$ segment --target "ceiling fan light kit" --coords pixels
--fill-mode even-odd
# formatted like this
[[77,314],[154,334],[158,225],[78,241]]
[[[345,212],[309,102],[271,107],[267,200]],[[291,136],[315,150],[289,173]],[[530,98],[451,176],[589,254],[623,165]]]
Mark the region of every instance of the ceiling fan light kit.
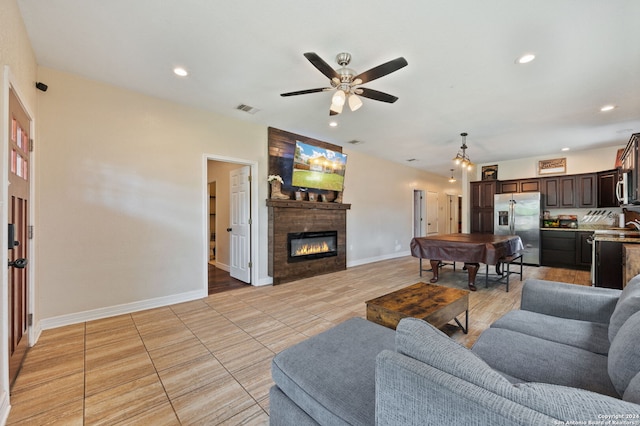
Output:
[[336,55],[336,62],[340,65],[339,69],[335,70],[314,52],[308,52],[303,55],[323,74],[329,79],[331,87],[317,88],[280,94],[284,97],[336,90],[332,98],[330,109],[330,115],[340,114],[346,101],[351,111],[355,111],[364,105],[362,101],[357,95],[367,98],[388,103],[393,103],[399,99],[392,95],[359,86],[396,71],[408,65],[407,61],[402,57],[392,60],[357,75],[354,70],[347,68],[351,60],[351,54],[344,52]]

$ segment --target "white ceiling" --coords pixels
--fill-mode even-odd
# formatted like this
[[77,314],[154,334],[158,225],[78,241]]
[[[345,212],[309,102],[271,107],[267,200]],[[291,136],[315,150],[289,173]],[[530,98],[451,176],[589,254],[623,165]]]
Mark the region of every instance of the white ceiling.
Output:
[[[349,1],[251,0],[227,1],[217,0],[18,0],[38,64],[162,98],[315,138],[447,176],[461,141],[460,132],[468,132],[468,153],[474,163],[484,163],[533,156],[556,156],[564,146],[576,150],[626,144],[631,133],[640,131],[640,1],[636,0],[353,0]],[[409,66],[362,86],[399,96],[397,103],[389,104],[363,98],[364,106],[354,113],[346,109],[337,118],[338,128],[328,127],[331,93],[318,93],[284,98],[280,93],[328,86],[328,80],[304,58],[303,52],[315,52],[336,69],[335,55],[344,51],[352,54],[351,68],[358,73],[403,55]],[[515,65],[516,58],[527,52],[536,53],[536,60],[526,65]],[[184,66],[191,75],[180,79],[171,72],[175,66]],[[241,103],[260,109],[253,115],[235,109]],[[617,107],[608,114],[598,111],[606,103]],[[359,146],[346,143],[353,140],[363,141]]]

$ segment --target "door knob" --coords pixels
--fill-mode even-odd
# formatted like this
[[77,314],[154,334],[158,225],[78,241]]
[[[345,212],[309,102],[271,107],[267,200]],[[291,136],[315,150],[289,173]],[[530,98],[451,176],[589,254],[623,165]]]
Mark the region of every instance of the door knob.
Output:
[[227,228],[226,231],[228,232],[232,232],[232,228]]
[[27,266],[28,262],[29,261],[25,258],[18,258],[17,260],[11,261],[8,262],[8,266],[12,266],[19,269],[23,269]]

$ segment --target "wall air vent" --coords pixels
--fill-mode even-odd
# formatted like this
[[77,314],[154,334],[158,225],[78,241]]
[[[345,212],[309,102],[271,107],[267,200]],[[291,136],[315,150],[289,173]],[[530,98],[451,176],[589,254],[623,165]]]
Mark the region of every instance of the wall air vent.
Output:
[[250,114],[254,114],[260,110],[249,105],[241,104],[236,107],[237,111],[238,110],[246,112]]

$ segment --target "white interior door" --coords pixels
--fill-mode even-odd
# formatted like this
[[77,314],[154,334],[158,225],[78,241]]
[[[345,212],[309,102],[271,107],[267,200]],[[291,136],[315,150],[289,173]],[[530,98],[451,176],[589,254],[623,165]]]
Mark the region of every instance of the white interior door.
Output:
[[413,222],[414,237],[421,237],[425,236],[424,221],[424,206],[424,191],[420,190],[414,190],[413,211]]
[[458,225],[459,219],[458,211],[459,209],[459,197],[456,195],[447,195],[448,209],[447,215],[448,219],[446,233],[458,233],[459,231]]
[[228,229],[230,233],[230,276],[250,284],[251,268],[251,263],[250,252],[251,252],[250,241],[250,166],[243,166],[230,172],[230,189],[231,193],[230,200],[230,225]]
[[438,234],[438,193],[436,192],[427,191],[427,216],[427,235]]

